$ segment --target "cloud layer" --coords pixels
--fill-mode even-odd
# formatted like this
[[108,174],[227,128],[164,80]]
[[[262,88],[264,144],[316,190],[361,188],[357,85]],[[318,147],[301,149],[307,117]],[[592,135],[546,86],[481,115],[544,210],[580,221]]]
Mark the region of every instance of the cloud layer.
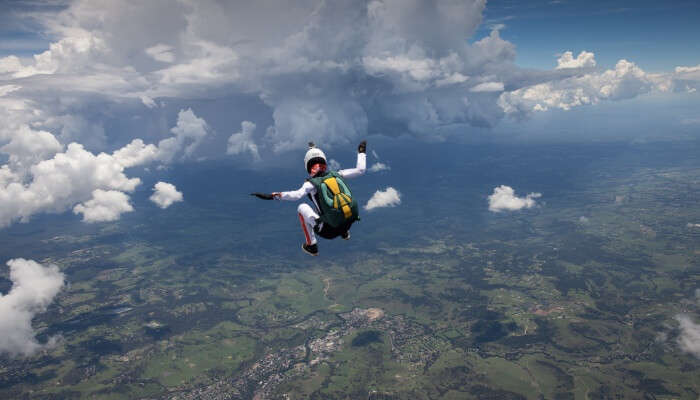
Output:
[[488,196],[489,210],[493,212],[510,211],[514,211],[526,208],[531,208],[535,206],[537,198],[541,197],[541,193],[531,193],[524,197],[520,197],[516,196],[513,188],[505,185],[494,188],[492,195]]
[[[268,108],[274,123],[246,141],[273,151],[301,148],[310,140],[334,144],[348,143],[389,124],[399,130],[390,134],[440,135],[459,126],[491,126],[518,105],[528,87],[536,91],[546,90],[539,84],[551,85],[549,91],[598,92],[596,99],[617,99],[651,91],[673,89],[675,79],[697,85],[696,67],[681,67],[663,76],[649,77],[653,82],[636,89],[603,89],[618,79],[628,80],[639,72],[625,73],[627,61],[610,73],[590,70],[596,66],[594,52],[582,51],[575,58],[570,50],[562,53],[554,70],[546,73],[523,70],[515,66],[515,46],[500,37],[499,28],[482,38],[473,37],[482,20],[485,0],[401,1],[397,0],[335,1],[308,0],[286,4],[270,0],[250,2],[179,1],[175,4],[153,0],[146,8],[139,2],[77,0],[56,15],[45,15],[44,26],[57,39],[46,51],[27,60],[12,56],[0,59],[0,77],[7,82],[3,91],[36,100],[40,87],[56,91],[77,90],[103,94],[111,98],[133,98],[146,107],[157,109],[163,98],[209,98],[244,92],[260,98]],[[592,99],[562,102],[569,105],[593,103]],[[516,93],[499,101],[499,94]]]
[[375,192],[364,207],[364,209],[369,211],[377,208],[388,207],[394,207],[401,204],[401,196],[399,192],[392,187],[387,187],[384,191],[378,190]]
[[31,323],[35,315],[45,311],[64,285],[64,276],[55,265],[44,266],[34,261],[19,258],[8,261],[7,264],[10,268],[10,279],[14,283],[8,294],[0,294],[0,353],[5,353],[11,356],[29,356],[51,344],[55,339],[51,340],[46,344],[42,344],[37,341]]

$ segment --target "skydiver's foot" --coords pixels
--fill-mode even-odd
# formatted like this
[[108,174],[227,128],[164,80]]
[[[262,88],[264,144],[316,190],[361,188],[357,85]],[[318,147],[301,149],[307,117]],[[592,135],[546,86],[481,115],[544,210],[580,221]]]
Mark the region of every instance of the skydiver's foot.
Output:
[[341,234],[341,238],[345,240],[349,240],[350,239],[350,235],[349,231],[347,231]]
[[308,245],[305,243],[303,244],[302,245],[302,249],[307,253],[312,256],[317,256],[318,254],[318,248],[317,244]]

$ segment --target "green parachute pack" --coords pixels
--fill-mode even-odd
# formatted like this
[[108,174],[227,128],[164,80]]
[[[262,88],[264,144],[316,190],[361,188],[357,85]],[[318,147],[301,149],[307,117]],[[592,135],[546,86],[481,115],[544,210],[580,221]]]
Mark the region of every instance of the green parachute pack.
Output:
[[348,227],[354,222],[359,220],[359,214],[357,201],[353,198],[350,189],[339,174],[333,170],[322,176],[308,179],[309,182],[313,184],[316,190],[316,197],[317,203],[320,209],[320,217],[322,222],[329,225],[334,228]]

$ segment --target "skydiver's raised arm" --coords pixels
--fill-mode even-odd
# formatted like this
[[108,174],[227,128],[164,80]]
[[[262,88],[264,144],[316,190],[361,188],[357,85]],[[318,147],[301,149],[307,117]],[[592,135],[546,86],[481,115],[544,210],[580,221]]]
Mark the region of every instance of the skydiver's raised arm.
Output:
[[300,199],[314,190],[314,185],[307,181],[298,189],[294,191],[278,192],[271,193],[276,199],[281,200],[295,201]]
[[353,178],[364,174],[366,170],[366,141],[362,141],[358,147],[358,152],[356,166],[355,168],[346,169],[338,171],[341,176],[345,178]]

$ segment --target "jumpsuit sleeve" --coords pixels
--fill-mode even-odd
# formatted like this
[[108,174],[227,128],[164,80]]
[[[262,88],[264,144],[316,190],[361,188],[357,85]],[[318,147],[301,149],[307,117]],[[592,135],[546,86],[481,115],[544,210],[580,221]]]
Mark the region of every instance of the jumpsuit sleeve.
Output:
[[278,198],[281,200],[295,201],[300,199],[306,195],[313,191],[313,185],[309,182],[305,182],[298,190],[292,191],[281,192]]
[[360,176],[364,174],[366,170],[366,153],[358,153],[356,167],[354,168],[344,169],[337,172],[344,178],[352,178]]

